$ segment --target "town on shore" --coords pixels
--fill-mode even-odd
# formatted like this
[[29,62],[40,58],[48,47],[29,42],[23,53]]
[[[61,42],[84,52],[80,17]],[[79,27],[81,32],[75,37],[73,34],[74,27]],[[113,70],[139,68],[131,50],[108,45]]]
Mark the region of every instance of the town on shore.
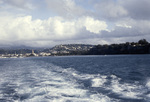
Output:
[[20,48],[16,49],[0,48],[0,58],[16,58],[29,57],[52,56],[59,56],[76,55],[108,55],[125,54],[150,54],[150,43],[144,39],[142,39],[137,42],[128,42],[119,44],[103,45],[96,45],[78,44],[64,44],[58,45],[52,48],[47,48],[41,49],[36,48],[32,49],[23,48],[19,49]]

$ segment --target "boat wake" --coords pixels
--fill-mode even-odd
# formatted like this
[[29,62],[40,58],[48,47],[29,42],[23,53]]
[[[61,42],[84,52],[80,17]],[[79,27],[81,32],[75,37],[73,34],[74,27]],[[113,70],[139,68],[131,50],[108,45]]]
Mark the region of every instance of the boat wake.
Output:
[[27,61],[18,61],[17,63],[11,62],[9,67],[8,63],[4,64],[0,74],[1,79],[0,80],[0,101],[3,102],[9,101],[12,102],[46,102],[121,102],[125,102],[129,100],[134,102],[141,101],[149,102],[150,98],[150,80],[147,81],[145,85],[141,85],[141,84],[137,82],[133,83],[127,83],[121,82],[121,79],[114,75],[106,76],[107,75],[93,74],[87,74],[81,73],[77,71],[73,68],[67,68],[65,69],[59,66],[54,65],[50,63],[30,61],[26,60]]

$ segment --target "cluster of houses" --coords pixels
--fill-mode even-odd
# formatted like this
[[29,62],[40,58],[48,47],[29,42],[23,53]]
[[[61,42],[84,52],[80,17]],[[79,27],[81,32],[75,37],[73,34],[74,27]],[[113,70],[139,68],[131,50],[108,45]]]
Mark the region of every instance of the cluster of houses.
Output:
[[[0,53],[0,58],[18,58],[26,57],[47,56],[51,56],[72,55],[98,55],[115,54],[150,54],[150,43],[148,42],[144,39],[142,39],[137,42],[133,42],[129,43],[129,42],[119,44],[103,45],[95,45],[77,44],[64,44],[58,45],[52,48],[42,49],[36,49],[35,51],[30,49],[12,50],[1,50]],[[18,53],[13,53],[16,52]]]
[[21,54],[15,54],[17,53],[13,54],[0,54],[0,58],[20,58],[27,57],[31,57],[36,56],[34,57],[41,56],[50,56],[51,54],[52,53],[48,53],[42,52],[38,54],[33,52],[35,51],[33,49],[31,53]]
[[30,53],[27,53],[31,50],[28,50],[28,52],[24,50],[25,53],[24,54],[20,53],[22,54],[18,53],[4,54],[0,54],[0,58],[17,58],[28,57],[32,57],[36,56],[34,57],[41,56],[48,56],[63,55],[68,55],[72,54],[72,52],[87,51],[93,47],[93,45],[89,45],[77,44],[68,44],[64,45],[58,45],[54,47],[49,49],[37,50],[36,49],[35,53],[33,49]]

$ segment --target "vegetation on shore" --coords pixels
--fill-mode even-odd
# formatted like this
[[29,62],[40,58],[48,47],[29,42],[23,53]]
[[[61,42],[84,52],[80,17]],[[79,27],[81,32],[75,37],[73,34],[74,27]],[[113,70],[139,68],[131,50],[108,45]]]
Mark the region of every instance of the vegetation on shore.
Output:
[[114,54],[150,54],[150,43],[145,40],[146,39],[142,39],[137,42],[130,42],[132,43],[128,42],[120,44],[103,45],[97,45],[95,46],[87,52],[87,54],[92,55],[104,55],[108,54],[106,55],[111,54],[111,55]]
[[19,56],[25,56],[25,57],[30,55],[43,56],[51,56],[58,55],[56,56],[69,55],[106,55],[123,54],[150,54],[150,43],[144,39],[142,39],[137,42],[128,42],[119,44],[103,45],[94,45],[76,44],[72,44],[58,45],[52,48],[42,49],[35,49],[33,55],[33,50],[29,49],[0,49],[0,53],[1,57],[3,55],[8,56],[9,54],[13,54]]

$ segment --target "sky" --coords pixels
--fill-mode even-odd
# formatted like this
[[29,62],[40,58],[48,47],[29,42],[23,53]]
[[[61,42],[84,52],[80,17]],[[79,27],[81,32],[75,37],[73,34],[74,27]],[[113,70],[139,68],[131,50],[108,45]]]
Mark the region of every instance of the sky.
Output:
[[108,44],[117,43],[132,42],[136,42],[141,39],[145,39],[150,43],[150,0],[0,0],[0,47],[8,46],[19,46],[42,47],[52,47],[56,45],[63,44],[91,44],[95,45],[100,44]]

